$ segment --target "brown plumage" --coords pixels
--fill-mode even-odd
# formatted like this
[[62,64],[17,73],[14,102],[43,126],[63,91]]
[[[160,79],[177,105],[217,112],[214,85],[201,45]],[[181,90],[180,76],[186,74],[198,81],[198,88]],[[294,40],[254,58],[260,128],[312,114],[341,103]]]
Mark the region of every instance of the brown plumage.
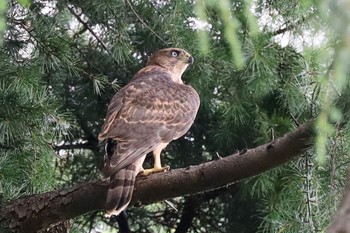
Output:
[[160,156],[161,150],[165,148],[168,143],[180,137],[186,133],[194,121],[200,102],[197,92],[190,86],[183,84],[181,77],[189,64],[193,63],[193,58],[184,50],[176,48],[161,49],[150,57],[145,67],[135,74],[130,82],[116,93],[109,104],[106,119],[99,136],[99,140],[107,140],[106,147],[105,165],[103,169],[103,175],[110,178],[111,184],[107,195],[106,208],[108,214],[119,214],[130,202],[136,175],[143,170],[142,165],[147,153],[153,151],[155,162],[153,169],[145,170],[145,174],[152,172],[163,171],[167,169],[161,167]]

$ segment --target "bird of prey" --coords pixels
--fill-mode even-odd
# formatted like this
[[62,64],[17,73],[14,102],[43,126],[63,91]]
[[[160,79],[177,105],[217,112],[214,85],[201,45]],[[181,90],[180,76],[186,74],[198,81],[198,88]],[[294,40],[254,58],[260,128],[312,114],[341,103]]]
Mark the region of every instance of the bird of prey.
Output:
[[[146,66],[136,73],[129,83],[116,93],[109,104],[105,121],[101,131],[98,137],[100,141],[106,141],[105,165],[102,171],[104,176],[111,179],[106,201],[106,210],[108,215],[117,215],[126,208],[131,199],[136,176],[140,172],[147,174],[154,172],[166,171],[169,167],[161,167],[160,152],[173,140],[177,139],[185,134],[193,123],[199,107],[200,101],[197,92],[190,86],[183,83],[181,76],[188,66],[194,62],[193,58],[187,51],[177,48],[167,48],[158,51],[149,57]],[[146,156],[150,152],[154,153],[154,168],[144,170],[142,165]]]

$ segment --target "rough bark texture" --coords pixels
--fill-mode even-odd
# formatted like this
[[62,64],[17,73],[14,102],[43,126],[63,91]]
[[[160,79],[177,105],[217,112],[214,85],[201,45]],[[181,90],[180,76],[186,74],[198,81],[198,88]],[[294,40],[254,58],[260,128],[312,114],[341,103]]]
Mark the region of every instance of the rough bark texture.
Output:
[[76,185],[73,187],[64,189],[36,195],[26,196],[5,204],[1,209],[0,214],[0,222],[16,232],[24,232],[26,233],[35,232],[40,229],[50,228],[59,222],[70,219],[74,217],[85,213],[89,211],[103,209],[104,204],[108,188],[108,184],[100,181],[95,181]]
[[347,183],[345,191],[342,202],[339,208],[338,209],[333,222],[327,230],[327,233],[350,233],[350,166],[349,168],[347,178]]
[[[218,160],[184,168],[172,170],[168,172],[160,174],[153,174],[146,177],[138,177],[135,187],[133,198],[131,204],[148,204],[175,197],[206,191],[230,184],[256,175],[280,165],[290,160],[312,145],[311,141],[313,135],[311,129],[311,124],[307,124],[299,127],[297,129],[274,141],[249,150],[234,154]],[[5,226],[15,231],[28,233],[47,228],[51,225],[61,221],[67,220],[93,210],[103,210],[109,183],[101,181],[94,181],[76,185],[73,187],[41,194],[24,197],[4,204],[0,211],[0,223]]]
[[156,174],[145,177],[139,177],[134,191],[132,203],[135,203],[136,201],[142,204],[147,204],[171,198],[204,191],[224,186],[256,175],[280,165],[290,160],[312,144],[311,140],[312,134],[309,125],[302,125],[292,132],[287,134],[276,140],[258,147],[237,153],[215,161],[205,163],[195,166],[173,170],[169,172],[160,175]]

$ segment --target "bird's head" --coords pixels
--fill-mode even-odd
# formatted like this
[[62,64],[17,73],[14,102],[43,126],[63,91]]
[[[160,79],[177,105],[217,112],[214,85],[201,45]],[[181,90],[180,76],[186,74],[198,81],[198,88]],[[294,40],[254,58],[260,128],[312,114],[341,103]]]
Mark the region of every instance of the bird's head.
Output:
[[146,65],[146,66],[151,65],[157,65],[167,69],[170,73],[171,71],[174,81],[182,83],[181,78],[182,75],[184,71],[185,71],[189,64],[193,64],[194,60],[194,58],[186,51],[182,49],[178,48],[167,48],[158,51],[150,56]]

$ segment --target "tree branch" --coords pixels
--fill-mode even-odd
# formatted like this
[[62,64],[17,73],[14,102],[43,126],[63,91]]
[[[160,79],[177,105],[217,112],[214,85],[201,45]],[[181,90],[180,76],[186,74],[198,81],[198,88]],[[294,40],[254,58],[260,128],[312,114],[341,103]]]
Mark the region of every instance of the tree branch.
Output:
[[298,20],[292,23],[291,22],[287,22],[284,27],[280,28],[272,33],[273,36],[276,36],[285,33],[285,32],[293,30],[315,15],[316,13],[316,11],[312,11],[307,15],[303,16]]
[[139,21],[157,37],[165,44],[169,44],[159,35],[146,23],[145,22],[139,15],[134,8],[130,1],[131,0],[126,0],[127,3],[133,13]]
[[0,150],[11,150],[16,148],[12,146],[4,145],[0,144]]
[[298,26],[299,26],[300,22],[304,21],[302,20],[298,20],[297,22],[293,24],[289,24],[282,28],[280,28],[272,33],[274,37],[275,36],[276,36],[284,33],[288,31],[290,31],[294,29]]
[[[166,173],[159,174],[152,174],[146,177],[138,176],[136,183],[134,193],[131,204],[148,204],[171,198],[205,191],[218,188],[251,177],[278,166],[294,158],[312,145],[312,140],[313,134],[311,129],[312,123],[300,126],[295,130],[274,141],[246,151],[243,153],[237,153],[218,160],[209,162],[194,166],[172,170]],[[78,184],[73,187],[41,194],[24,197],[4,204],[0,211],[0,223],[13,230],[26,233],[49,227],[51,224],[78,216],[90,211],[104,209],[106,195],[110,184],[105,181],[94,181],[81,184]]]
[[182,212],[182,215],[179,223],[177,226],[175,233],[186,233],[192,225],[193,220],[196,216],[198,212],[198,209],[200,205],[200,199],[199,199],[196,197],[188,197],[185,202],[184,205]]
[[52,145],[52,147],[55,151],[64,150],[82,149],[96,149],[98,145],[98,143],[85,142],[83,143],[78,143],[74,144],[70,143],[66,143],[61,145]]
[[117,62],[114,57],[112,52],[108,49],[107,45],[103,42],[90,26],[90,25],[83,20],[80,16],[80,15],[76,13],[74,9],[67,4],[67,7],[68,9],[72,14],[91,34],[97,41],[102,47],[114,60],[117,64]]
[[347,180],[347,184],[342,202],[335,215],[335,217],[332,223],[328,229],[327,228],[327,233],[350,233],[350,166],[348,170]]

